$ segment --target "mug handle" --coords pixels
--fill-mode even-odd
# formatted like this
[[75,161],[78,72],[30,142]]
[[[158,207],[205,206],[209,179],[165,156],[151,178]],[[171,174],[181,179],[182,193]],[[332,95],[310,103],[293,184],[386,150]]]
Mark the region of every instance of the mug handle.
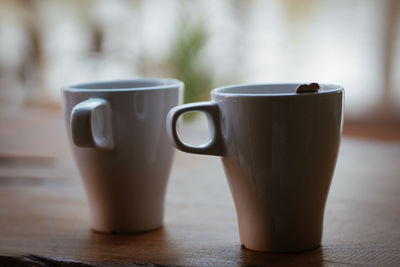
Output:
[[[169,112],[167,118],[167,132],[169,137],[173,143],[176,148],[182,151],[192,153],[209,155],[224,156],[225,150],[221,130],[219,119],[219,109],[216,103],[210,102],[197,102],[174,107]],[[197,146],[190,145],[185,143],[181,140],[179,136],[176,128],[179,117],[185,113],[189,112],[194,111],[202,112],[205,114],[208,121],[209,129],[209,134],[208,141],[204,144]]]
[[71,135],[74,145],[81,147],[91,147],[106,150],[110,150],[114,148],[114,142],[111,123],[111,110],[109,102],[107,100],[100,98],[91,98],[75,105],[71,111],[70,122]]

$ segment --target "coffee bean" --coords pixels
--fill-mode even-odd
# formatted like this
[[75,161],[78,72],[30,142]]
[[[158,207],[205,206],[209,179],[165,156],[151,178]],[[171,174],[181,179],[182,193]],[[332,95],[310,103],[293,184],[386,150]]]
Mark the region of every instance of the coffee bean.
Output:
[[311,83],[309,84],[302,84],[297,87],[296,92],[297,93],[302,93],[317,92],[320,87],[318,83]]

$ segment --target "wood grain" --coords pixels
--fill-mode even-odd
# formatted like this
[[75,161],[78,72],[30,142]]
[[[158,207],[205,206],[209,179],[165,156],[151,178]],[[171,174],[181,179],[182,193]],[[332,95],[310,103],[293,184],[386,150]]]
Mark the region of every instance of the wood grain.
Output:
[[[243,248],[240,244],[234,207],[219,158],[194,155],[177,152],[169,182],[164,227],[155,231],[133,235],[109,235],[92,232],[88,228],[88,209],[82,187],[62,132],[60,114],[48,115],[46,125],[38,127],[31,123],[25,124],[21,121],[33,121],[38,119],[24,114],[22,118],[13,118],[13,125],[22,124],[18,128],[26,133],[9,134],[6,126],[11,120],[0,120],[0,199],[0,256],[0,266],[15,261],[22,263],[29,260],[43,261],[45,266],[83,264],[90,266],[113,266],[119,264],[130,264],[156,266],[220,266],[275,265],[280,266],[303,265],[310,266],[333,265],[400,265],[400,142],[376,142],[344,138],[326,209],[322,247],[301,253],[275,254],[254,252]],[[46,131],[46,139],[40,138],[40,134],[27,134],[35,131]],[[47,139],[58,145],[40,150],[47,145]],[[35,156],[35,150],[42,159],[29,159]]]

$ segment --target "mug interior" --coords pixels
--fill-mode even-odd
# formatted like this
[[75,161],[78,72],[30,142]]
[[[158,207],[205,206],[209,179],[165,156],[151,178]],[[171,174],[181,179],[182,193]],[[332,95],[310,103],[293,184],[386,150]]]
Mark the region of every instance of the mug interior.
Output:
[[174,79],[158,78],[144,78],[146,79],[125,80],[97,82],[82,83],[68,86],[64,89],[71,90],[123,90],[154,89],[161,89],[173,87],[177,87],[182,83],[179,81]]
[[[258,95],[269,96],[278,95],[276,96],[283,95],[300,95],[296,93],[297,87],[303,83],[288,83],[286,84],[254,84],[236,85],[223,87],[215,89],[214,93],[218,94],[229,95],[241,95],[254,96]],[[318,84],[321,86],[317,93],[323,93],[334,92],[343,90],[343,87],[339,85],[329,84]]]

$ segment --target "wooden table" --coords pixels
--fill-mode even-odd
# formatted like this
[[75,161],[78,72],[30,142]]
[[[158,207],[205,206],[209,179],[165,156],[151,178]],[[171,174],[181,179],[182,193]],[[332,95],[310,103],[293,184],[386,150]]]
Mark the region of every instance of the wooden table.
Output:
[[60,111],[27,110],[14,115],[0,115],[0,265],[8,266],[17,263],[53,265],[59,263],[68,266],[111,266],[121,264],[147,266],[189,266],[288,265],[337,265],[345,264],[378,265],[400,265],[400,142],[376,142],[346,138],[343,139],[336,170],[326,208],[323,239],[321,248],[301,253],[282,254],[257,253],[242,248],[240,244],[234,207],[219,158],[186,154],[177,151],[167,193],[165,222],[164,227],[155,231],[134,235],[106,235],[89,231],[88,209],[83,190],[67,144]]

